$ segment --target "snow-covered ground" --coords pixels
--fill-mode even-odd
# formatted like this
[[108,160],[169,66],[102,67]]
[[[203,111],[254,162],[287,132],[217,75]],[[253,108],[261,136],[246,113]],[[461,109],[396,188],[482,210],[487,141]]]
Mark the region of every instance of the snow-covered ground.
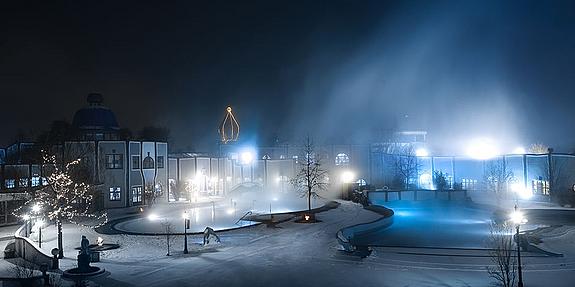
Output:
[[[489,286],[492,282],[485,269],[491,262],[485,251],[469,249],[448,250],[433,248],[415,248],[377,247],[371,256],[363,260],[343,253],[339,249],[335,234],[341,228],[378,219],[380,215],[349,202],[342,202],[341,207],[318,214],[319,224],[301,224],[290,222],[279,224],[278,228],[268,228],[262,225],[219,233],[223,243],[205,248],[199,244],[203,238],[199,235],[189,236],[189,254],[183,254],[183,235],[173,238],[171,256],[166,256],[166,236],[102,235],[88,228],[81,228],[68,224],[64,226],[65,258],[61,262],[63,269],[75,266],[76,247],[80,244],[81,235],[86,235],[92,243],[99,235],[106,241],[120,244],[120,249],[101,252],[101,262],[93,264],[104,268],[110,272],[92,281],[103,286],[345,286]],[[567,230],[552,233],[543,242],[555,251],[565,253],[564,257],[545,257],[537,254],[525,253],[524,279],[527,286],[571,286],[575,276],[575,255],[572,249],[575,234]],[[55,231],[52,226],[45,229],[46,241],[43,247],[48,250],[55,245]],[[431,232],[443,232],[438,225]],[[448,220],[452,217],[447,213],[444,220]]]

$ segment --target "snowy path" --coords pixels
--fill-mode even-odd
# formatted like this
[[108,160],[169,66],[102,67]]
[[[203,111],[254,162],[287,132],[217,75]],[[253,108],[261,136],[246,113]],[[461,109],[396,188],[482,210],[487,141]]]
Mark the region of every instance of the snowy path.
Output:
[[[71,225],[65,225],[66,259],[62,261],[62,265],[69,268],[75,265],[75,248],[79,243],[80,236],[85,233],[92,242],[98,236],[104,237],[107,242],[118,242],[122,248],[102,253],[102,262],[94,264],[107,269],[110,274],[96,278],[95,282],[104,286],[345,286],[487,286],[492,282],[484,268],[490,264],[485,251],[424,249],[420,248],[376,248],[372,256],[362,260],[339,252],[335,233],[344,227],[377,219],[379,215],[348,202],[343,202],[339,208],[318,214],[319,224],[281,223],[277,229],[258,226],[221,233],[222,245],[204,248],[200,246],[201,236],[189,236],[189,255],[182,254],[183,236],[177,236],[172,245],[172,257],[165,256],[166,251],[165,236],[100,235],[89,229],[78,229]],[[570,253],[562,258],[538,257],[526,257],[524,277],[529,286],[571,286],[554,284],[559,277],[575,279],[575,259]],[[570,245],[555,245],[562,250]],[[574,280],[561,280],[567,283]]]

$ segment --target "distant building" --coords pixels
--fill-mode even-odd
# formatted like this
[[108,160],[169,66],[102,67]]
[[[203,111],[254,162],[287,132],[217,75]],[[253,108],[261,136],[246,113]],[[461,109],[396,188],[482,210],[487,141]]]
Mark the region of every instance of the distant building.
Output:
[[92,140],[96,141],[109,140],[120,140],[119,131],[120,129],[114,113],[107,107],[103,105],[103,98],[101,94],[93,93],[87,96],[88,106],[77,111],[74,116],[72,124],[78,134],[78,140]]
[[[168,144],[164,142],[140,141],[127,141],[119,139],[119,127],[112,111],[102,105],[102,95],[91,94],[88,98],[89,106],[76,112],[73,123],[75,130],[74,138],[52,146],[52,152],[64,162],[68,162],[80,158],[91,184],[96,191],[94,206],[99,209],[128,207],[146,204],[146,190],[158,201],[167,201],[168,191]],[[0,225],[15,223],[18,219],[12,215],[13,210],[19,207],[25,200],[29,189],[46,184],[46,169],[42,164],[38,143],[17,143],[1,150],[0,181]]]

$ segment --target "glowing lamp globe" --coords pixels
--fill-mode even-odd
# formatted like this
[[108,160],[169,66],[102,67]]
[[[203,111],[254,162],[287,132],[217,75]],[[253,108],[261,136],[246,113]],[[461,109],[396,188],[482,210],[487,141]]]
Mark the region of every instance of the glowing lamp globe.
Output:
[[424,148],[420,148],[416,150],[416,156],[419,157],[425,157],[429,156],[429,152],[425,149]]
[[527,220],[524,216],[522,212],[517,210],[517,211],[512,212],[510,215],[510,219],[513,223],[518,224],[523,224],[527,222]]
[[344,171],[341,175],[341,181],[344,183],[349,183],[353,182],[355,178],[355,174],[353,172],[349,171]]
[[241,153],[241,162],[244,164],[251,164],[254,158],[254,156],[252,152],[246,151]]

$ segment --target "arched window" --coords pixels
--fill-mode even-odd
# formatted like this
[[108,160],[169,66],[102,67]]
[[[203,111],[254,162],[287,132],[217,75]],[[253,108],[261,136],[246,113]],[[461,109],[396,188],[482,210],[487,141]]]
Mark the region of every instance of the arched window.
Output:
[[349,164],[349,158],[347,154],[343,153],[339,153],[335,158],[335,165],[338,166],[345,166]]
[[145,157],[142,164],[142,168],[145,169],[154,169],[154,159],[151,157],[149,152],[148,151],[147,157]]

